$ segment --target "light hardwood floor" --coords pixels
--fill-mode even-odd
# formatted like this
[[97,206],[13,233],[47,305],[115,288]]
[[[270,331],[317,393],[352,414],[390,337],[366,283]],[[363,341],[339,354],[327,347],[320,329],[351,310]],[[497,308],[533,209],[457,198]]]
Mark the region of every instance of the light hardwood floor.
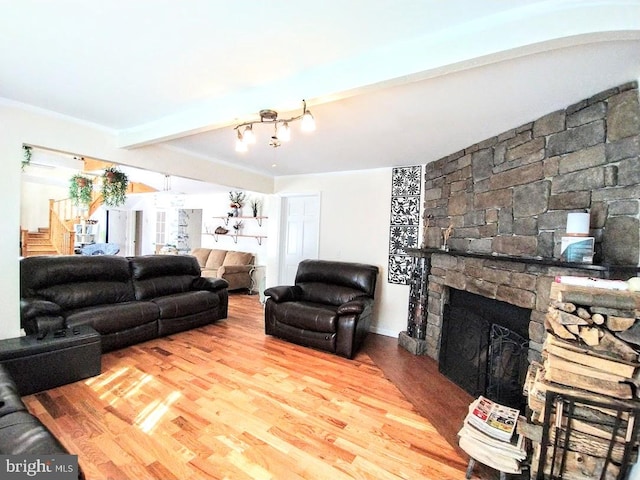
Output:
[[[395,340],[372,334],[354,361],[298,346],[264,335],[262,307],[256,296],[234,294],[230,298],[229,318],[210,325],[102,355],[102,375],[23,398],[31,411],[41,419],[71,452],[78,453],[80,463],[88,479],[285,479],[406,479],[463,480],[468,458],[455,447],[455,434],[470,400],[433,370],[433,363],[398,351]],[[391,380],[395,380],[409,397],[431,391],[436,397],[416,408]],[[473,478],[487,478],[481,470]],[[386,370],[387,376],[372,358]],[[427,368],[424,376],[418,371]]]

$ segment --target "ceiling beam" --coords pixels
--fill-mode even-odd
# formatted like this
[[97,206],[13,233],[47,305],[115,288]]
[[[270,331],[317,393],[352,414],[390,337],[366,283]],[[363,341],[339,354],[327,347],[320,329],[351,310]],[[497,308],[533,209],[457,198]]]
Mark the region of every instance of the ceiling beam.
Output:
[[134,148],[174,139],[257,119],[257,111],[268,108],[280,111],[294,111],[298,106],[291,101],[307,100],[309,106],[334,101],[378,89],[412,82],[510,59],[565,47],[603,41],[640,39],[640,1],[581,2],[573,0],[561,0],[520,6],[488,16],[466,22],[444,31],[439,31],[376,49],[342,61],[312,69],[282,81],[203,102],[200,106],[118,132],[118,146],[122,148]]

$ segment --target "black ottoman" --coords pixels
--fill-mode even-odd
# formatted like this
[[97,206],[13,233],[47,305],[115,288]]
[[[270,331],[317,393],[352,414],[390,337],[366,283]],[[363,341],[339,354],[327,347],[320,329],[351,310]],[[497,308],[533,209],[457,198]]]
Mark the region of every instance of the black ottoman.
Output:
[[14,380],[21,396],[29,395],[34,393],[77,381],[100,374],[101,370],[101,343],[100,336],[91,326],[77,326],[77,327],[51,332],[39,339],[35,334],[16,338],[0,340],[0,360]]

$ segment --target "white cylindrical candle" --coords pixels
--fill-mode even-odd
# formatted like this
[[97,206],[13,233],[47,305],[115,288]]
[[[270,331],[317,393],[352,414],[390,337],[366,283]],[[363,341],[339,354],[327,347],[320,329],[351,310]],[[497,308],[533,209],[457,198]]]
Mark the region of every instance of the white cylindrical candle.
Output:
[[568,213],[567,218],[567,223],[566,232],[568,235],[583,236],[589,236],[590,218],[590,213]]

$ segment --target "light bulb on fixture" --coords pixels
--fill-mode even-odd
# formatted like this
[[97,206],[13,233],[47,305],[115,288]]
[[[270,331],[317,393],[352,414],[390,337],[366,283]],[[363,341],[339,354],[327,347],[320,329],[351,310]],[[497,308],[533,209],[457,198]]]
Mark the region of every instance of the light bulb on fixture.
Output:
[[243,142],[247,145],[255,144],[256,140],[255,136],[253,132],[252,125],[248,125],[245,129],[242,135],[243,135]]
[[290,140],[291,136],[291,134],[289,126],[287,122],[285,121],[277,126],[276,133],[277,136],[279,140],[286,142]]
[[310,132],[315,131],[316,127],[314,118],[310,111],[307,111],[305,108],[305,111],[302,117],[301,126],[301,130],[304,132]]
[[241,130],[237,130],[237,135],[236,144],[235,148],[236,152],[241,152],[239,153],[245,152],[248,150],[247,145],[244,141],[243,134],[239,131]]
[[302,99],[303,105],[303,109],[301,114],[287,119],[278,119],[278,114],[275,110],[267,109],[259,110],[260,120],[246,122],[235,126],[234,129],[237,133],[236,151],[241,152],[246,152],[248,145],[252,144],[256,141],[253,130],[253,124],[270,123],[274,124],[275,132],[270,138],[269,145],[275,148],[281,146],[282,142],[286,142],[290,140],[291,133],[289,124],[294,121],[301,120],[301,129],[305,132],[310,132],[316,129],[314,116],[306,109],[306,101]]

